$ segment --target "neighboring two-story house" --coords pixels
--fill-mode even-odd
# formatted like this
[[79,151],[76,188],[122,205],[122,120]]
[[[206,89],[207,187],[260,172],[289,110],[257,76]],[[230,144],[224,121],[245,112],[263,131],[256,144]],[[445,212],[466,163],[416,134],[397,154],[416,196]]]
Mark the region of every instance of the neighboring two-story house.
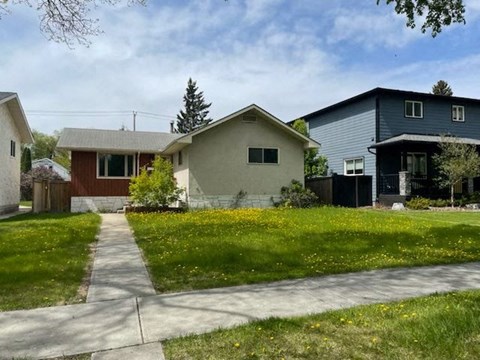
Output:
[[[330,172],[345,175],[369,175],[373,176],[372,187],[373,201],[378,201],[388,204],[394,201],[403,201],[411,195],[438,197],[446,194],[449,190],[439,189],[435,181],[437,175],[431,156],[436,152],[442,135],[456,136],[462,141],[480,146],[480,99],[446,96],[381,88],[376,88],[369,91],[301,117],[308,123],[311,138],[322,144],[321,153],[327,157]],[[478,189],[479,181],[470,179],[470,191]],[[403,183],[407,179],[408,187]]]

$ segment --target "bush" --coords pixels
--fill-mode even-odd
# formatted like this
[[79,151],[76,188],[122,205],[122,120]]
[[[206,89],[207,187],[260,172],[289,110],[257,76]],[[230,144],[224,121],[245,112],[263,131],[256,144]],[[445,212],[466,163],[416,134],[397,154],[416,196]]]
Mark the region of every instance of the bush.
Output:
[[406,201],[406,207],[413,210],[424,210],[429,209],[430,203],[431,200],[426,198],[420,197],[415,197],[408,201]]
[[276,205],[285,207],[302,208],[308,208],[317,204],[318,198],[313,192],[309,189],[304,188],[300,182],[296,180],[292,180],[290,186],[287,187],[285,186],[281,188],[281,201]]
[[165,160],[159,156],[156,156],[153,164],[153,171],[149,174],[146,169],[142,169],[140,175],[132,178],[129,187],[129,193],[135,203],[147,207],[166,207],[179,199],[184,190],[178,188],[175,180],[173,176],[173,166],[169,161]]
[[435,207],[446,207],[450,206],[450,201],[446,199],[434,199],[430,200],[430,206]]

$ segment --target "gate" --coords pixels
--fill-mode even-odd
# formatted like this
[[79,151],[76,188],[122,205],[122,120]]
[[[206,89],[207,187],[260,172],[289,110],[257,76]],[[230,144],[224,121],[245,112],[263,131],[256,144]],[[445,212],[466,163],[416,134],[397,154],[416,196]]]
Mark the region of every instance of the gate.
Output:
[[70,182],[51,180],[39,180],[33,179],[33,196],[32,209],[34,213],[45,212],[70,212]]
[[372,176],[354,176],[334,175],[332,176],[305,180],[305,186],[310,189],[319,197],[319,201],[324,204],[351,207],[372,206]]

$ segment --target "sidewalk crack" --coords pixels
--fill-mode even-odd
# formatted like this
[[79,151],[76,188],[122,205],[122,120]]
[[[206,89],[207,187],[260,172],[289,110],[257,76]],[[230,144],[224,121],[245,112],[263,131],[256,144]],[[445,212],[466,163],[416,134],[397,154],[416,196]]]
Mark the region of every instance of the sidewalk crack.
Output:
[[143,332],[142,322],[141,319],[139,306],[138,297],[135,298],[136,305],[137,315],[140,332],[142,345],[143,344],[145,344]]

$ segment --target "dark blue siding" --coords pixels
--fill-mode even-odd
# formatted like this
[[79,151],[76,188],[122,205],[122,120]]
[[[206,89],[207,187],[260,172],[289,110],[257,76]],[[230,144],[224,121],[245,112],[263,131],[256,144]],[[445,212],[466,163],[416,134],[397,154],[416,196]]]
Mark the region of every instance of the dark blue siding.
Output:
[[376,115],[375,106],[375,98],[371,97],[345,107],[334,110],[325,114],[319,115],[309,120],[309,124],[310,136],[321,144],[320,154],[325,155],[328,160],[329,172],[344,174],[344,160],[352,158],[364,157],[364,174],[373,176],[372,182],[373,186],[372,192],[374,200],[376,196],[376,159],[374,155],[368,152],[367,148],[375,143],[375,119]]
[[[476,138],[480,138],[480,105],[459,103],[453,99],[451,101],[442,96],[438,100],[430,98],[426,99],[422,98],[406,98],[402,96],[392,95],[382,95],[380,98],[380,106],[379,110],[380,118],[380,134],[378,141],[382,141],[391,137],[405,133],[416,134],[426,134],[431,135],[448,134],[461,137]],[[408,118],[404,117],[404,104],[405,100],[423,101],[423,118]],[[451,114],[452,105],[461,105],[465,107],[465,122],[456,122],[452,121]]]

